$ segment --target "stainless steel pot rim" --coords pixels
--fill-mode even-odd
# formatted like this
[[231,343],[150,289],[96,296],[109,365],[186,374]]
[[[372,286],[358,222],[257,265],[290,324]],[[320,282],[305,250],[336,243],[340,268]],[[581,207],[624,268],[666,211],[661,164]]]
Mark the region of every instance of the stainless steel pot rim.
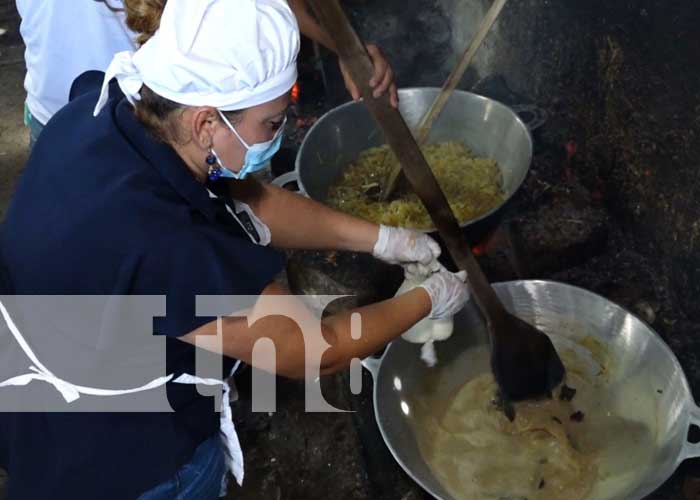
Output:
[[[686,376],[677,357],[655,330],[637,315],[625,307],[613,302],[601,295],[586,289],[573,285],[553,280],[514,280],[493,283],[494,288],[516,288],[528,285],[536,287],[551,287],[571,290],[581,295],[585,295],[612,304],[626,314],[640,322],[662,350],[680,369],[680,381],[683,387],[683,391],[687,396],[685,403],[681,411],[687,419],[687,426],[693,425],[700,426],[700,409],[695,402]],[[422,478],[415,474],[412,467],[404,460],[399,452],[390,444],[391,440],[381,422],[379,410],[381,404],[378,400],[377,381],[382,367],[382,363],[395,344],[391,342],[380,357],[362,359],[362,365],[371,373],[373,382],[373,393],[374,415],[383,440],[394,458],[411,479],[432,495],[431,487]],[[700,457],[700,443],[692,444],[685,438],[682,447],[675,462],[674,470],[686,459]],[[651,493],[663,483],[665,479],[646,492],[645,496]],[[397,342],[401,342],[400,338]]]
[[[522,279],[524,280],[512,280],[492,283],[492,286],[497,289],[503,287],[518,287],[526,285],[543,286],[551,286],[560,287],[564,289],[576,290],[579,294],[586,295],[613,304],[618,308],[627,314],[633,317],[646,326],[648,331],[659,343],[662,349],[674,362],[680,366],[680,363],[675,354],[655,330],[636,314],[627,308],[610,300],[603,296],[587,289],[560,281],[552,280]],[[379,372],[373,371],[375,366],[372,363],[376,361],[380,362],[392,347],[392,343],[389,343],[382,356],[378,358],[367,358],[362,362],[365,367],[365,360],[370,367],[366,366],[369,371],[374,375]],[[684,389],[691,393],[690,387],[684,372],[682,378]],[[379,364],[375,365],[378,368]]]
[[[466,91],[456,91],[457,92],[470,95],[471,97],[494,106],[508,111],[513,114],[514,120],[526,131],[530,156],[532,155],[533,145],[532,135],[529,129],[522,119],[511,108],[500,102],[481,95]],[[280,185],[292,182],[297,182],[301,193],[308,196],[303,180],[299,174],[301,166],[300,159],[307,143],[303,140],[295,161],[295,170],[278,178],[276,184]],[[461,223],[460,226],[463,227],[480,222],[493,214],[506,204],[512,198],[522,185],[526,178],[529,171],[529,166],[528,169],[522,176],[513,189],[500,204],[487,212],[474,219]],[[317,127],[319,128],[324,126],[324,122],[331,119],[334,114],[341,112],[346,108],[359,105],[354,101],[349,101],[330,110],[318,119],[307,132],[307,136],[311,135]],[[399,95],[419,91],[438,91],[441,89],[434,87],[410,87],[399,89]],[[421,229],[420,231],[426,233],[431,233],[436,230],[433,228],[429,229]]]

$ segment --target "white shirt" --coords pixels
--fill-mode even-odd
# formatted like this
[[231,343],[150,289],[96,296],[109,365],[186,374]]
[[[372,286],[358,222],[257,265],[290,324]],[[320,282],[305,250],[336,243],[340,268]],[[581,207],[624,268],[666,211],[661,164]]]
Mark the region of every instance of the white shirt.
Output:
[[[18,10],[21,17],[20,31],[26,47],[25,60],[27,71],[24,84],[27,95],[27,105],[32,115],[43,125],[62,107],[68,102],[70,88],[75,78],[87,70],[105,71],[116,52],[136,49],[135,36],[126,26],[123,12],[113,12],[102,1],[92,0],[16,0]],[[108,0],[110,7],[123,8],[122,0]]]

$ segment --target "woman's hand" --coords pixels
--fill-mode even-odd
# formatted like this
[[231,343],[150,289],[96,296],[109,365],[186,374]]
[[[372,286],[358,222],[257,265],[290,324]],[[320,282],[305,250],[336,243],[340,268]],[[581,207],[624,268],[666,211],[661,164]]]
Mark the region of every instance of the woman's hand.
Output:
[[453,316],[463,308],[469,298],[468,288],[465,284],[466,276],[466,271],[461,271],[457,273],[452,273],[441,267],[439,271],[433,274],[418,286],[425,289],[430,297],[432,305],[431,311],[428,317],[431,319],[440,319],[449,318]]
[[[380,48],[373,44],[366,44],[367,51],[372,61],[374,70],[373,75],[369,82],[370,87],[373,89],[373,95],[376,99],[388,91],[391,105],[396,108],[398,107],[398,95],[396,86],[394,82],[394,72]],[[358,87],[350,76],[347,68],[341,59],[339,63],[346,87],[354,100],[360,100],[361,94]]]
[[440,266],[437,260],[441,252],[439,244],[426,234],[414,230],[380,225],[378,236],[372,252],[372,256],[391,264],[399,264],[407,267],[407,272],[419,275],[427,275],[438,270]]
[[[367,44],[366,47],[373,64],[374,72],[369,84],[374,90],[374,98],[378,97],[388,90],[392,107],[398,107],[398,96],[396,86],[394,82],[394,73],[388,61],[380,49],[375,44]],[[305,0],[288,0],[289,5],[297,19],[301,33],[324,46],[337,54],[337,48],[334,41],[312,15]],[[359,100],[361,95],[357,85],[352,81],[344,64],[340,60],[340,69],[349,92],[354,100]]]

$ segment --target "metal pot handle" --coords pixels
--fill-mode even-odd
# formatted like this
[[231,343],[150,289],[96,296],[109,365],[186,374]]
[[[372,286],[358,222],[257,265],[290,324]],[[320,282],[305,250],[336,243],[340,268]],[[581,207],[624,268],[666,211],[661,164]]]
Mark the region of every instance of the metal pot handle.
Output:
[[278,187],[285,188],[289,184],[296,182],[298,187],[296,190],[290,189],[292,191],[302,195],[307,196],[307,195],[301,188],[299,184],[299,178],[298,174],[296,170],[289,172],[281,175],[272,180],[270,183]]
[[380,367],[383,356],[378,357],[374,357],[370,356],[371,357],[364,358],[361,362],[362,366],[367,369],[370,373],[372,377],[373,381],[375,381]]
[[525,125],[531,132],[544,125],[547,119],[547,114],[543,109],[538,107],[538,106],[526,104],[527,105],[514,105],[510,107],[515,113],[519,115]]
[[[692,443],[685,439],[681,453],[680,461],[682,461],[691,458],[696,458],[700,457],[700,443]],[[688,409],[686,410],[689,414],[689,426],[694,425],[700,428],[700,408],[693,402],[691,402]]]

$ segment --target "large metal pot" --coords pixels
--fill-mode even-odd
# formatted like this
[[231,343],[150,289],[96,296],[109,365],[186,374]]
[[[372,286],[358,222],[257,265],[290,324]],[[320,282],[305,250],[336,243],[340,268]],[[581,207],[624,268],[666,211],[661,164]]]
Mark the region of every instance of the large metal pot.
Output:
[[[478,155],[495,159],[500,166],[503,176],[503,189],[507,196],[502,204],[478,218],[464,223],[463,227],[474,226],[490,217],[502,207],[513,195],[521,185],[529,169],[532,156],[532,140],[529,130],[514,110],[494,100],[465,91],[455,91],[431,130],[428,142],[453,141],[462,141]],[[364,104],[350,101],[330,111],[318,120],[306,135],[298,153],[294,171],[279,177],[274,183],[281,185],[296,181],[301,192],[320,202],[324,202],[330,186],[349,163],[357,159],[360,152],[366,149],[384,144],[384,137]],[[439,92],[438,88],[407,88],[399,91],[401,113],[409,126],[415,127],[432,103]]]
[[[650,455],[642,463],[624,462],[635,459],[637,452],[631,449],[616,450],[622,458],[613,474],[596,486],[590,500],[640,500],[660,486],[683,460],[700,456],[700,445],[687,442],[688,426],[700,424],[700,410],[695,404],[687,381],[677,359],[669,348],[649,326],[621,307],[596,294],[570,285],[545,281],[515,281],[493,285],[509,310],[551,335],[557,348],[579,346],[575,341],[588,335],[605,345],[613,369],[601,397],[610,396],[623,412],[627,407],[649,430],[649,444],[641,449]],[[421,455],[418,444],[428,430],[422,425],[424,411],[441,412],[455,390],[477,375],[488,370],[488,336],[478,310],[472,301],[456,318],[455,333],[447,341],[436,343],[439,364],[431,370],[420,359],[420,346],[399,340],[390,344],[381,358],[364,360],[363,365],[373,374],[375,416],[384,439],[396,460],[413,479],[436,498],[448,500],[453,498],[433,474]],[[631,431],[626,427],[622,433]]]

